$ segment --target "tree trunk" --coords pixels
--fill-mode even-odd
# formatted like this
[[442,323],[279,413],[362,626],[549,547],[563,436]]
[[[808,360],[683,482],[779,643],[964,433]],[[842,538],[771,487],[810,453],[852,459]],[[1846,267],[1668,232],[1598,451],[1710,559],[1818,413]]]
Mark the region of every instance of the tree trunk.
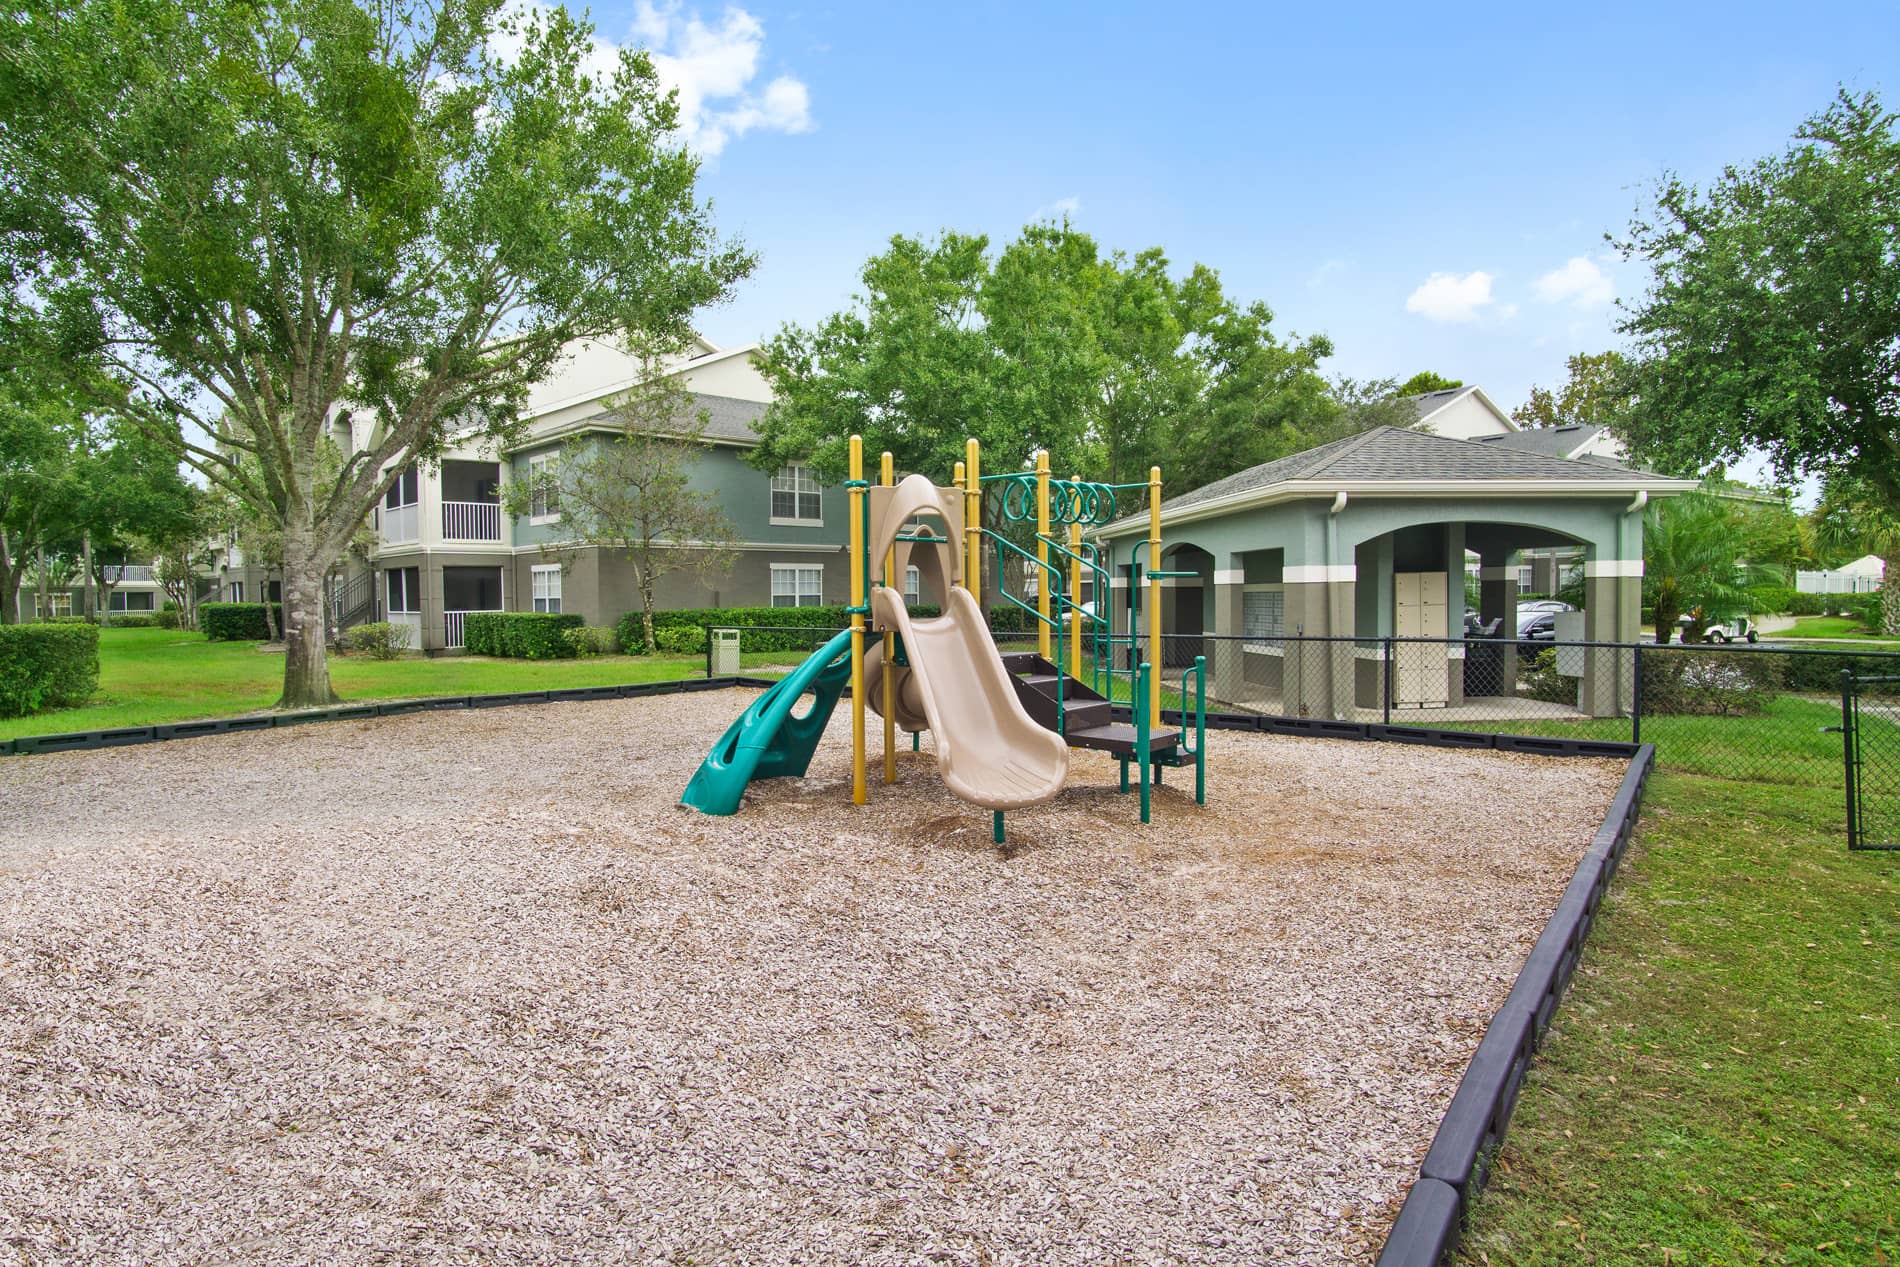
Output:
[[642,632],[647,654],[655,653],[658,649],[656,644],[653,620],[653,587],[651,575],[646,569],[642,569],[640,583],[642,603]]
[[82,597],[82,615],[88,620],[96,620],[96,600],[93,580],[91,539],[89,531],[82,535],[82,574],[83,578]]
[[1890,636],[1900,634],[1900,550],[1896,550],[1892,555],[1883,556],[1883,580],[1880,592],[1881,596],[1881,634]]
[[37,551],[36,596],[36,613],[38,618],[43,620],[50,615],[50,600],[45,551],[41,546]]
[[[323,707],[336,702],[327,664],[322,578],[328,561],[315,557],[311,528],[301,526],[285,532],[283,569],[283,638],[286,649],[284,685],[278,708]],[[269,592],[266,578],[264,596],[268,612]]]
[[16,560],[12,552],[10,539],[4,529],[0,529],[0,624],[20,624],[18,589],[24,570],[24,560]]
[[1673,602],[1659,601],[1654,604],[1652,612],[1655,624],[1656,642],[1660,644],[1667,644],[1672,640],[1672,636],[1677,627],[1679,614]]
[[268,640],[273,643],[280,641],[282,637],[272,603],[270,594],[268,569],[264,569],[259,583],[262,590],[262,598],[265,609],[265,618]]

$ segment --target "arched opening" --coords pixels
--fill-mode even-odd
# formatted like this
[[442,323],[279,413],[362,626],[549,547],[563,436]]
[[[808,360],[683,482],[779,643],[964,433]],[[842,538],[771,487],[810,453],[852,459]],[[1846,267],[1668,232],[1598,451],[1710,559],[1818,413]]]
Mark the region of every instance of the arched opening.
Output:
[[1204,654],[1204,636],[1214,628],[1214,559],[1210,552],[1193,543],[1181,542],[1168,547],[1162,554],[1162,571],[1193,574],[1189,576],[1170,576],[1162,580],[1163,666],[1168,669],[1182,669],[1192,665],[1196,657]]

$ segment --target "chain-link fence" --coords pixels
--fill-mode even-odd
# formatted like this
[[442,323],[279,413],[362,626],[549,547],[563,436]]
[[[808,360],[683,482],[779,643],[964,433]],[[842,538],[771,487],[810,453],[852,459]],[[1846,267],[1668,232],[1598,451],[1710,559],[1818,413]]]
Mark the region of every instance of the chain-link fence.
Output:
[[[1163,708],[1182,706],[1182,677],[1198,657],[1205,658],[1208,710],[1494,734],[1654,743],[1661,768],[1724,778],[1842,788],[1846,770],[1842,736],[1842,672],[1895,680],[1880,696],[1862,734],[1870,755],[1881,742],[1892,745],[1894,835],[1900,835],[1900,655],[1762,645],[1592,643],[1505,639],[1248,637],[1172,634],[1163,636],[1160,678]],[[1132,650],[1124,639],[1100,652],[1086,639],[1081,663],[1064,666],[1120,703],[1128,701],[1131,661],[1149,656],[1147,638]],[[838,631],[824,628],[748,629],[742,633],[747,673],[760,670],[774,653],[793,665]],[[1037,651],[1036,632],[999,631],[994,634],[1000,651]]]
[[1854,756],[1849,768],[1848,837],[1850,849],[1900,850],[1900,676],[1881,674],[1854,675],[1846,685],[1844,704],[1855,739]]

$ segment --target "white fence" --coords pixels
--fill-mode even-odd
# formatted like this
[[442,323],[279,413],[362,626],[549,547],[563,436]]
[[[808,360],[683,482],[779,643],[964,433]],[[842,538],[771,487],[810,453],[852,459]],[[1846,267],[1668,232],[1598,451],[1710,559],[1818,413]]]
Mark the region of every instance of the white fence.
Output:
[[1858,594],[1877,592],[1882,586],[1879,578],[1863,574],[1821,570],[1817,571],[1796,571],[1796,592],[1818,594]]
[[471,541],[498,542],[502,539],[500,508],[499,503],[446,501],[442,505],[442,536],[445,541]]

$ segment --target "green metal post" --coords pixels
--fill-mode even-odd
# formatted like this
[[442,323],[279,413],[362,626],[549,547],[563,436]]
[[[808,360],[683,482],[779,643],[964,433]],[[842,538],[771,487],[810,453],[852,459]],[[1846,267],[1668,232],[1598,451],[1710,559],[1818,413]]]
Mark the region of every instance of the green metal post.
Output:
[[911,734],[913,752],[920,752],[920,736],[921,732],[914,730]]
[[1196,656],[1195,669],[1197,679],[1196,700],[1196,733],[1195,748],[1196,770],[1196,801],[1200,804],[1206,804],[1205,741],[1206,689],[1205,656]]
[[1004,811],[993,811],[993,842],[999,845],[1005,843]]

